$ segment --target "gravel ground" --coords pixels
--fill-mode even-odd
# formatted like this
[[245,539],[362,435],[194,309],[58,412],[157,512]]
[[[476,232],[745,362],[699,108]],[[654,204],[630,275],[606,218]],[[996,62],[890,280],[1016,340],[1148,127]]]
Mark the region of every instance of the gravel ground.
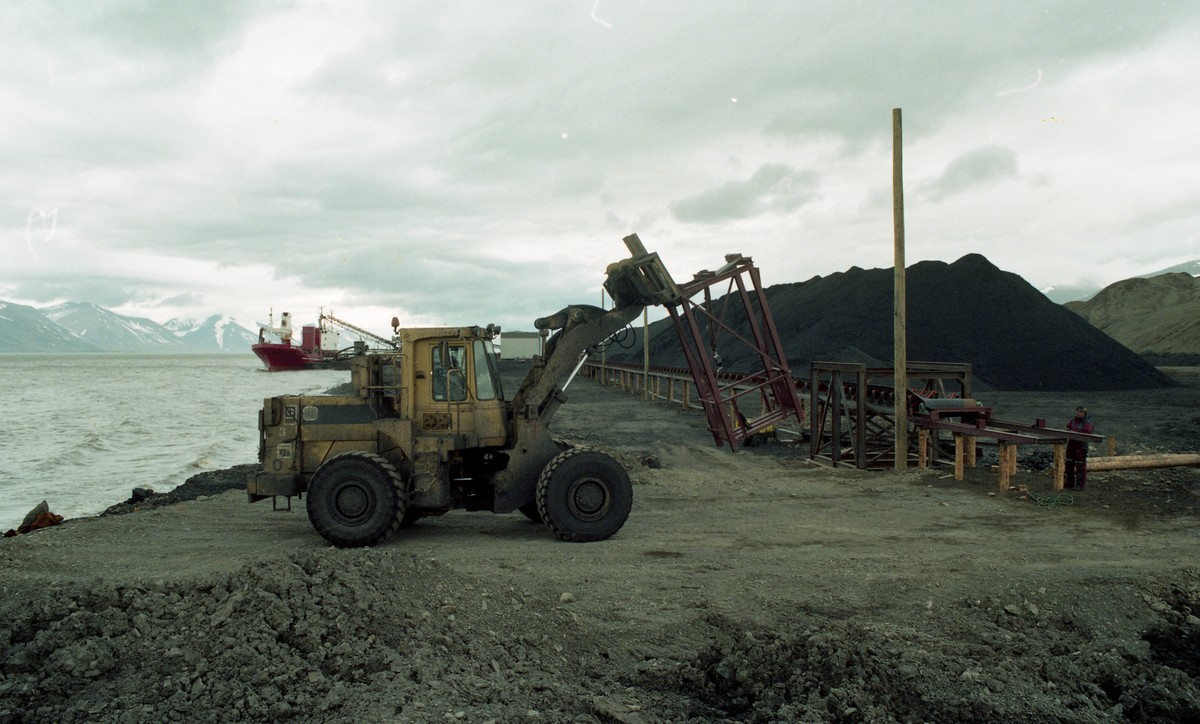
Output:
[[[554,426],[566,440],[598,446],[624,459],[636,484],[634,510],[623,531],[604,543],[566,544],[523,517],[458,512],[422,521],[372,549],[331,549],[310,529],[301,505],[273,511],[267,502],[246,505],[241,468],[200,474],[173,493],[0,543],[0,722],[435,722],[1159,722],[1200,721],[1200,578],[1195,531],[1200,477],[1194,469],[1096,474],[1070,505],[1046,508],[1035,503],[1051,484],[1045,471],[1021,470],[1013,480],[1027,491],[997,494],[995,474],[981,466],[958,483],[941,468],[900,474],[818,469],[795,447],[779,443],[732,455],[713,446],[699,413],[650,404],[580,380]],[[1117,432],[1119,446],[1193,452],[1198,390],[1193,384],[1137,409],[1120,396],[1090,396],[1100,433]],[[1007,418],[1073,408],[1073,401],[1010,393],[996,397]]]

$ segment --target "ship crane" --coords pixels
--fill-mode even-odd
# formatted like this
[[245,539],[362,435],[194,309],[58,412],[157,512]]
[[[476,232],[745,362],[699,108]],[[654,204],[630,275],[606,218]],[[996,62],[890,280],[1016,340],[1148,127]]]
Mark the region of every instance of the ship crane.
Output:
[[319,315],[320,322],[327,322],[347,330],[357,335],[364,339],[368,339],[375,343],[380,347],[395,348],[396,344],[392,341],[358,327],[335,317],[331,314],[324,313],[322,309]]

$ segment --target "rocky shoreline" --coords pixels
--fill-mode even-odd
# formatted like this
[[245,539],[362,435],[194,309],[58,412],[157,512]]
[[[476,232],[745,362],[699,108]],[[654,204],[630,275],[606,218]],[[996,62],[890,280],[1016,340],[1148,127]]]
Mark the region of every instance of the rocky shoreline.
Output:
[[256,464],[242,464],[227,469],[207,471],[194,475],[172,490],[165,493],[156,493],[152,492],[148,495],[136,491],[129,500],[107,507],[99,516],[121,515],[130,513],[207,497],[213,497],[232,490],[245,490],[247,475],[259,466]]

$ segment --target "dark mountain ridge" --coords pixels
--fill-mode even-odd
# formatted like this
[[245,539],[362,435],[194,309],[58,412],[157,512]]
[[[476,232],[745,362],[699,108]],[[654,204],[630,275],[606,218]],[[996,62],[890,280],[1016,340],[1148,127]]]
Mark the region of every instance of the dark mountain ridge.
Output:
[[[975,378],[985,385],[1012,391],[1069,391],[1143,389],[1175,386],[1169,377],[1076,314],[1055,303],[1014,273],[1002,271],[980,254],[969,254],[953,263],[922,261],[907,268],[907,344],[909,360],[970,363]],[[893,270],[852,268],[847,271],[767,288],[765,292],[793,374],[807,377],[811,361],[861,362],[871,366],[891,367],[893,356]],[[656,365],[685,366],[680,344],[669,319],[651,324],[651,362]],[[717,345],[726,370],[750,371],[758,359],[723,332]],[[640,330],[636,330],[632,350],[609,349],[608,358],[641,362]],[[725,321],[740,334],[749,336],[739,303],[729,305],[740,314]],[[718,298],[713,307],[720,311],[724,298]]]

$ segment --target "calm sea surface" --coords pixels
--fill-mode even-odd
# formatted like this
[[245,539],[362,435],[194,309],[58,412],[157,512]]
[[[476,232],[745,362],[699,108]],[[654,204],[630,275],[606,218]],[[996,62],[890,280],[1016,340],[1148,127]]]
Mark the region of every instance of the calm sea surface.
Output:
[[110,505],[128,500],[133,487],[149,487],[164,493],[197,473],[257,461],[257,414],[265,397],[284,394],[318,393],[349,380],[348,371],[312,370],[267,373],[254,355],[0,354],[0,389],[5,410],[0,427],[0,533],[19,524],[26,513],[44,499],[51,511],[69,518],[97,514]]

